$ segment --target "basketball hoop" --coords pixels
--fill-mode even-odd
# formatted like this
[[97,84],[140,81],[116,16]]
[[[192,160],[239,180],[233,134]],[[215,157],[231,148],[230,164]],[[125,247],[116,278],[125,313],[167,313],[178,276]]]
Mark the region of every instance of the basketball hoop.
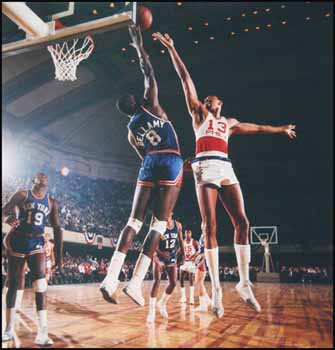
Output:
[[94,44],[93,40],[91,36],[86,36],[81,45],[77,49],[76,47],[79,41],[79,37],[73,40],[72,47],[65,41],[61,46],[60,44],[50,45],[47,48],[51,54],[53,61],[55,65],[55,79],[62,81],[74,81],[77,79],[76,75],[77,67],[81,61],[87,59],[90,55],[94,48]]

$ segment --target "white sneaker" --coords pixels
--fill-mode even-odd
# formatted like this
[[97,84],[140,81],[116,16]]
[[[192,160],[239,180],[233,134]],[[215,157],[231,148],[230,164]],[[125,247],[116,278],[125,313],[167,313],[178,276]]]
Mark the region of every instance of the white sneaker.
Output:
[[14,336],[15,334],[13,329],[5,331],[3,335],[2,336],[2,342],[6,342],[10,341],[14,339]]
[[155,321],[155,313],[149,313],[147,317],[147,323],[154,323]]
[[190,305],[194,305],[195,303],[194,298],[190,298],[189,303]]
[[249,281],[244,285],[238,283],[235,288],[238,293],[243,300],[248,304],[252,306],[257,312],[261,312],[261,307],[255,297],[251,288],[252,287],[253,287],[252,283]]
[[118,301],[116,297],[116,291],[118,287],[119,283],[119,281],[112,281],[107,278],[109,277],[106,277],[103,281],[100,286],[100,290],[104,299],[105,300],[110,303],[117,304],[118,304]]
[[48,346],[53,345],[53,341],[48,336],[48,331],[46,327],[45,327],[40,331],[39,331],[35,339],[35,344],[42,346]]
[[162,317],[168,319],[168,313],[166,307],[167,306],[160,301],[158,301],[157,304],[157,306]]
[[218,290],[213,291],[212,302],[212,312],[219,318],[221,318],[224,314],[224,308],[222,304],[222,291],[220,287]]
[[141,306],[143,306],[145,305],[145,301],[142,294],[142,290],[141,285],[137,285],[134,283],[130,282],[124,289],[123,287],[123,292],[127,295],[136,303]]

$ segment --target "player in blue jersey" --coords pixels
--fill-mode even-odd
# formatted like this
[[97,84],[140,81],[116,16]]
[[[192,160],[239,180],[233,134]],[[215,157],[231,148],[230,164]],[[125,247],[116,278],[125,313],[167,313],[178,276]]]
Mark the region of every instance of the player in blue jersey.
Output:
[[53,229],[55,241],[56,255],[56,264],[60,268],[62,264],[62,246],[63,242],[58,213],[58,206],[55,200],[47,194],[48,178],[43,173],[39,173],[33,178],[32,190],[25,190],[16,192],[2,210],[2,220],[11,226],[11,229],[4,239],[4,244],[8,258],[8,290],[6,298],[6,328],[1,341],[11,341],[14,337],[15,307],[17,292],[24,270],[25,262],[27,262],[32,276],[32,285],[35,292],[35,296],[38,319],[38,331],[35,340],[36,344],[44,346],[53,344],[53,342],[48,336],[46,295],[47,285],[45,274],[46,264],[44,244],[45,225],[48,219]]
[[163,269],[165,269],[169,282],[161,298],[157,303],[160,313],[164,318],[168,319],[168,314],[166,309],[166,305],[177,283],[177,260],[178,256],[183,255],[183,244],[182,227],[181,223],[173,219],[173,214],[172,212],[168,220],[166,231],[160,238],[159,245],[153,259],[153,270],[154,280],[151,291],[149,306],[149,313],[146,321],[150,323],[155,321],[155,310],[157,297],[160,284],[161,276]]
[[141,289],[142,283],[159,243],[160,235],[165,233],[169,216],[173,210],[179,194],[183,172],[183,162],[181,157],[177,135],[165,111],[160,104],[158,97],[158,88],[153,69],[148,56],[144,48],[141,33],[139,27],[130,26],[129,30],[132,41],[132,45],[137,51],[142,72],[144,76],[144,99],[140,100],[132,95],[127,95],[118,99],[117,108],[124,114],[131,118],[128,127],[128,139],[141,159],[142,163],[139,173],[130,217],[119,238],[117,246],[110,263],[107,275],[100,287],[103,296],[106,301],[113,303],[118,303],[115,294],[119,282],[118,277],[128,250],[135,236],[141,229],[152,195],[154,187],[159,187],[158,198],[158,204],[154,209],[154,216],[147,236],[135,267],[132,279],[123,290],[133,301],[142,306],[145,304]]

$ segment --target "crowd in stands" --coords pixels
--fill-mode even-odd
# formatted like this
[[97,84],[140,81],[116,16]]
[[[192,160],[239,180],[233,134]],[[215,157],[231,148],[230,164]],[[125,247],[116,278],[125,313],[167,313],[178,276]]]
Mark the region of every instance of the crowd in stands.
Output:
[[287,267],[288,266],[282,266],[280,272],[280,282],[297,283],[329,283],[330,281],[328,273],[326,268],[317,266],[309,267],[303,266],[295,267],[291,266]]

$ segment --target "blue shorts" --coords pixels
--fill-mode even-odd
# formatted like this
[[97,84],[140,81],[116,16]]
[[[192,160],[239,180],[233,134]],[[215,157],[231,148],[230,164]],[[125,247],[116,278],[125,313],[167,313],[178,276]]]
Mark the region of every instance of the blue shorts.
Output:
[[39,235],[36,237],[28,237],[23,234],[16,232],[10,231],[5,237],[3,242],[6,249],[9,255],[17,257],[25,258],[28,256],[33,255],[39,253],[45,253],[44,244],[45,244],[44,235]]
[[175,254],[172,254],[169,259],[164,259],[155,255],[153,260],[155,264],[161,267],[166,266],[166,267],[175,266],[177,265],[177,258]]
[[149,187],[153,187],[157,185],[175,186],[180,187],[182,183],[183,171],[183,162],[182,158],[178,155],[169,153],[155,153],[146,155],[141,166],[138,177],[138,184]]

